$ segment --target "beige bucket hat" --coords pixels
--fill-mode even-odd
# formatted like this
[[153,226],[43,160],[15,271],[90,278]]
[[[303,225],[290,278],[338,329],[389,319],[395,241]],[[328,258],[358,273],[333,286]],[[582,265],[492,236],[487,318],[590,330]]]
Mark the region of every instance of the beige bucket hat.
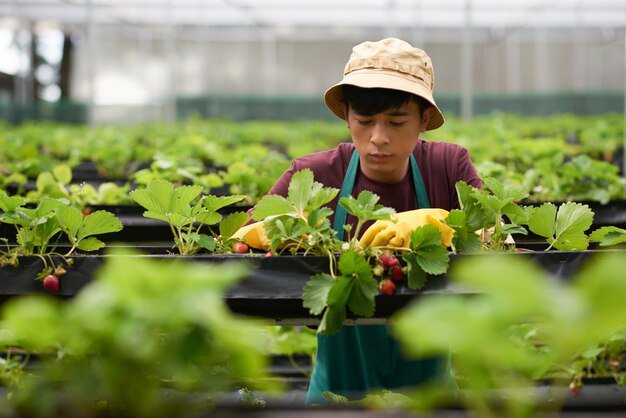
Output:
[[402,40],[395,38],[388,38],[375,42],[364,42],[354,47],[350,58],[344,69],[343,80],[325,91],[324,100],[330,110],[342,119],[346,119],[345,105],[343,101],[342,86],[346,84],[366,88],[387,88],[412,93],[425,99],[433,105],[435,111],[426,130],[436,129],[443,124],[444,118],[433,97],[432,93],[434,86],[434,71],[430,57],[422,50],[414,47]]

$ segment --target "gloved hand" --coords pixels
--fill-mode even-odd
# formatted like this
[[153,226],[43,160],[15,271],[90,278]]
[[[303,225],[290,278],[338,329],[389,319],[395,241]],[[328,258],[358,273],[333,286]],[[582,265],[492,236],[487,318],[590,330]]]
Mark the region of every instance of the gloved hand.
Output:
[[243,239],[250,247],[267,251],[270,249],[270,241],[265,233],[264,226],[264,222],[256,222],[242,227],[233,234],[232,238],[239,239]]
[[440,221],[448,216],[448,211],[442,209],[431,208],[427,209],[420,209],[392,214],[391,218],[397,220],[395,223],[389,220],[379,220],[373,223],[365,232],[359,241],[362,246],[388,246],[401,248],[409,246],[411,234],[416,228],[427,224],[431,224],[437,227],[440,231],[442,235],[442,245],[447,247],[451,246],[451,242],[454,229]]

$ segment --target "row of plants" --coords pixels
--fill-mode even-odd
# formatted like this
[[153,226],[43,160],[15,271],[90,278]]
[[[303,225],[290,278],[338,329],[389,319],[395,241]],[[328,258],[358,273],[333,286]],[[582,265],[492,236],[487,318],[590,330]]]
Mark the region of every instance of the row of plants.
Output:
[[[355,238],[366,221],[391,219],[394,210],[378,205],[378,197],[368,192],[339,201],[359,222],[355,229],[347,228],[347,241],[338,241],[327,219],[333,212],[324,206],[339,192],[316,183],[310,170],[294,174],[287,197],[267,196],[256,205],[251,219],[263,223],[270,243],[270,254],[256,253],[244,247],[234,259],[322,256],[328,260],[325,270],[314,275],[304,284],[301,296],[303,306],[319,321],[317,333],[334,334],[349,315],[365,318],[374,316],[379,298],[393,297],[403,287],[417,293],[438,276],[467,287],[463,293],[484,294],[470,298],[449,296],[418,298],[414,307],[398,312],[395,329],[400,339],[414,355],[451,353],[464,395],[451,401],[444,392],[426,398],[442,402],[428,405],[419,394],[385,393],[368,398],[364,404],[389,406],[403,402],[405,408],[435,408],[460,399],[465,408],[496,416],[503,403],[493,401],[494,390],[504,389],[508,416],[531,416],[536,399],[528,389],[542,379],[555,378],[573,392],[580,391],[584,377],[608,375],[623,382],[623,373],[618,364],[624,353],[624,327],[626,322],[620,297],[624,257],[618,251],[590,266],[573,284],[555,284],[551,277],[519,261],[528,251],[518,253],[506,237],[532,231],[546,238],[546,250],[585,251],[592,240],[602,247],[626,242],[626,231],[609,227],[586,234],[594,216],[588,206],[577,203],[531,207],[517,205],[525,193],[505,186],[495,179],[484,178],[485,190],[479,190],[460,182],[456,187],[463,209],[451,211],[444,222],[455,231],[448,249],[440,229],[430,224],[415,229],[406,248],[362,246]],[[42,297],[10,301],[3,309],[3,341],[6,353],[12,353],[5,370],[11,393],[5,408],[32,416],[109,414],[121,412],[139,416],[170,414],[186,402],[190,416],[213,406],[220,391],[242,387],[266,390],[273,380],[263,375],[267,363],[258,355],[260,322],[251,328],[229,317],[221,301],[226,288],[246,274],[245,267],[223,262],[209,266],[131,256],[127,253],[110,256],[97,275],[68,304]],[[148,216],[171,225],[174,246],[180,254],[235,252],[231,233],[250,219],[246,213],[234,213],[223,219],[217,210],[238,201],[242,196],[203,196],[201,188],[157,180],[131,194]],[[35,209],[25,208],[21,199],[3,194],[0,199],[4,219],[16,225],[19,244],[7,259],[20,263],[25,255],[51,256],[49,241],[59,242],[52,231],[79,247],[97,232],[92,226],[113,223],[113,217],[96,212],[86,215],[59,200],[45,199]],[[448,271],[454,255],[469,255],[471,261],[455,263],[455,271]],[[203,234],[202,225],[217,226],[217,235]],[[504,261],[484,253],[511,253]],[[25,366],[33,357],[40,361],[32,370]],[[44,233],[47,241],[23,240]],[[339,396],[327,394],[328,399],[345,403]],[[92,240],[86,251],[102,245]]]
[[[0,187],[11,187],[15,193],[37,197],[43,187],[40,183],[58,182],[75,189],[82,186],[90,204],[129,204],[128,192],[155,179],[203,186],[205,193],[245,194],[247,204],[253,205],[262,197],[294,158],[307,153],[332,147],[338,143],[349,140],[345,125],[340,122],[305,121],[291,122],[261,121],[235,123],[231,121],[192,119],[178,123],[111,127],[91,127],[45,123],[5,126],[0,137]],[[451,141],[467,146],[482,177],[494,177],[507,184],[522,188],[530,201],[595,201],[604,203],[624,197],[624,184],[621,175],[623,156],[623,116],[610,114],[600,117],[586,117],[570,115],[531,118],[505,114],[477,118],[469,124],[450,117],[441,129],[424,134],[425,139]],[[60,164],[69,167],[71,173],[55,176]]]

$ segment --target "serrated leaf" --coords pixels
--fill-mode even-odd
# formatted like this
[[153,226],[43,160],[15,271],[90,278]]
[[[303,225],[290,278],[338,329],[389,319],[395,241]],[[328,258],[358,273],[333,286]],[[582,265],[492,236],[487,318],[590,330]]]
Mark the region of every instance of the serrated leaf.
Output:
[[538,207],[530,209],[529,212],[528,227],[533,233],[546,238],[553,237],[556,230],[556,217],[557,209],[555,205],[548,202]]
[[70,206],[59,206],[56,210],[56,214],[59,221],[59,224],[62,229],[69,237],[73,244],[77,236],[78,231],[83,221],[83,215],[81,211],[77,209]]
[[373,277],[361,279],[356,281],[348,299],[348,308],[355,314],[364,317],[372,317],[375,311],[375,297],[378,293],[378,288],[376,280]]
[[94,251],[104,247],[105,243],[95,237],[89,237],[84,239],[83,239],[77,244],[77,248],[84,251]]
[[440,230],[435,226],[431,224],[427,224],[422,226],[417,227],[411,234],[410,248],[414,251],[419,250],[420,248],[432,246],[441,246],[441,242],[442,236]]
[[222,221],[219,226],[219,230],[220,234],[223,238],[227,239],[231,238],[233,234],[250,221],[250,216],[245,212],[234,212],[225,217]]
[[206,208],[211,212],[214,212],[222,208],[233,204],[241,201],[247,197],[244,195],[236,195],[222,196],[206,195],[202,201],[202,205]]
[[[199,213],[195,214],[195,221],[207,225],[213,225],[219,223],[222,219],[222,214],[215,212],[207,212],[203,213]],[[186,222],[191,224],[191,218]]]
[[345,308],[346,304],[351,292],[355,282],[351,277],[339,276],[335,281],[328,294],[328,298],[327,302],[329,306],[341,307]]
[[584,232],[590,228],[593,222],[594,215],[589,206],[578,203],[569,202],[561,205],[559,208],[556,219],[556,233],[557,239],[563,235],[577,235]]
[[21,206],[25,203],[25,199],[19,196],[14,196],[10,197],[4,190],[0,190],[0,209],[4,212],[13,212],[17,208]]
[[413,253],[404,253],[403,257],[407,264],[408,270],[408,275],[407,282],[409,289],[419,289],[423,288],[426,283],[426,274],[417,261],[417,256]]
[[374,276],[373,275],[370,265],[364,257],[355,250],[351,250],[342,254],[338,262],[338,266],[339,270],[343,276],[352,277],[362,280],[366,280]]
[[123,226],[119,219],[112,213],[104,210],[99,210],[92,213],[85,217],[84,218],[77,237],[80,239],[87,236],[103,234],[121,231]]
[[314,182],[314,177],[313,172],[309,169],[304,169],[293,174],[288,187],[288,199],[295,207],[300,214],[306,209],[313,186]]
[[334,199],[339,192],[339,189],[327,187],[323,187],[322,183],[314,182],[310,193],[309,200],[304,210],[310,211],[321,207]]
[[252,213],[253,220],[260,221],[270,216],[276,216],[286,214],[296,214],[297,212],[294,206],[285,197],[278,195],[265,195],[256,205]]
[[351,196],[344,197],[339,200],[339,204],[346,208],[347,212],[364,222],[370,220],[386,220],[390,219],[390,215],[395,214],[395,209],[378,204],[379,196],[369,191],[365,190],[360,193],[356,200]]
[[506,186],[501,182],[494,178],[490,177],[487,177],[482,180],[484,185],[489,189],[498,200],[505,202],[510,203],[516,200],[521,200],[529,196],[528,194],[517,188],[513,187],[509,185]]
[[211,252],[215,250],[216,246],[215,239],[211,236],[204,234],[199,234],[197,239],[196,241],[200,246],[201,247]]
[[314,315],[318,315],[323,312],[327,305],[328,294],[335,281],[335,280],[330,274],[316,274],[310,278],[304,286],[302,298],[304,307],[309,309],[309,312]]
[[435,275],[439,275],[444,273],[447,271],[449,264],[449,253],[446,248],[439,246],[430,246],[419,250],[415,253],[417,262],[422,269],[428,274]]
[[602,227],[592,232],[589,238],[594,241],[598,241],[600,246],[610,246],[615,245],[626,242],[626,230],[613,226],[605,226],[607,227]]
[[345,318],[346,314],[345,307],[340,307],[332,305],[327,308],[323,316],[317,331],[319,334],[326,335],[331,335],[336,334],[343,325]]

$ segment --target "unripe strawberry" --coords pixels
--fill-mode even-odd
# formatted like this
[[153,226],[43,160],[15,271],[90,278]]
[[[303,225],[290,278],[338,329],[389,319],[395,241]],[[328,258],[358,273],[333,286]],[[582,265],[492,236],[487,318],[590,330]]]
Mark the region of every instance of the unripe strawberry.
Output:
[[380,282],[379,288],[381,292],[387,295],[392,295],[396,289],[396,285],[390,280],[386,279]]
[[380,260],[383,266],[389,268],[396,266],[399,262],[399,261],[393,254],[389,253],[385,252],[387,253],[383,253],[380,257]]
[[380,277],[383,275],[384,271],[384,267],[381,265],[376,265],[373,269],[373,274],[376,276]]
[[580,385],[575,383],[576,382],[571,382],[569,386],[569,388],[573,396],[576,397],[579,395],[580,391]]
[[59,287],[59,281],[58,277],[52,274],[48,274],[43,280],[43,287],[48,290],[53,291],[58,291]]
[[266,257],[271,257],[275,255],[272,251],[267,251],[265,254]]
[[65,275],[67,272],[62,266],[58,266],[54,271],[54,275],[59,276]]
[[237,242],[233,244],[233,248],[234,252],[240,254],[244,254],[248,252],[249,250],[249,248],[247,244],[242,242]]
[[402,267],[399,265],[394,265],[396,266],[392,267],[391,272],[390,272],[393,279],[394,280],[399,281],[404,280],[404,273]]

